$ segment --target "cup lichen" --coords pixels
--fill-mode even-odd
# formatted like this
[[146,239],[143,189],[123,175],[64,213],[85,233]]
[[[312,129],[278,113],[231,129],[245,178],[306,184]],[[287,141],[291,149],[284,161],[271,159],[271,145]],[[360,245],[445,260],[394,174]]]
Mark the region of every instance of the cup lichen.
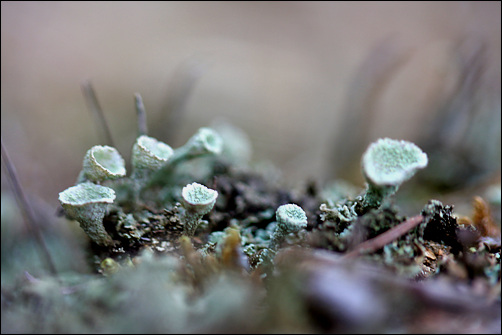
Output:
[[211,128],[207,127],[202,127],[188,140],[186,144],[174,150],[173,154],[167,164],[175,164],[196,157],[208,154],[221,154],[223,147],[223,142],[219,134]]
[[277,224],[275,228],[274,232],[271,237],[269,248],[275,251],[283,241],[287,235],[291,233],[295,233],[299,231],[307,226],[307,217],[305,211],[299,206],[295,204],[287,204],[279,207],[276,212],[276,216]]
[[100,245],[110,246],[114,244],[113,240],[106,231],[103,224],[103,219],[106,213],[108,205],[113,203],[115,199],[115,192],[112,188],[94,184],[89,182],[85,182],[69,188],[64,191],[59,193],[59,200],[68,217],[79,222],[81,227],[94,242]]
[[142,179],[147,177],[152,172],[160,168],[164,164],[166,163],[173,153],[173,149],[168,145],[152,137],[144,135],[138,137],[132,149],[131,164],[132,162],[133,171],[130,178],[137,179]]
[[77,183],[80,183],[88,181],[95,183],[99,183],[110,178],[110,180],[126,176],[125,161],[114,147],[97,145],[87,151],[83,161],[83,167],[79,175]]
[[414,143],[402,140],[395,140],[388,138],[384,138],[372,143],[367,149],[363,155],[362,160],[362,171],[368,186],[364,199],[364,203],[366,207],[375,208],[379,207],[384,198],[395,193],[403,182],[411,178],[418,170],[426,167],[428,162],[427,155],[417,146]]
[[184,226],[184,233],[188,236],[193,236],[200,223],[201,218],[206,214],[210,212],[214,206],[219,193],[215,190],[210,189],[203,185],[194,182],[194,183],[186,185],[182,190],[182,204],[185,209],[185,211],[182,217],[182,222]]

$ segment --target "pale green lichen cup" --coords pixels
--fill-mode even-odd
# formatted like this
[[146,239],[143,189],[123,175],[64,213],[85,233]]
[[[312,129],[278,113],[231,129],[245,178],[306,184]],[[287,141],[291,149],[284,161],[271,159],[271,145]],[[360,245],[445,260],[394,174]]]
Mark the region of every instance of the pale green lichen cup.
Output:
[[207,154],[220,154],[223,149],[223,140],[219,134],[211,128],[207,127],[202,127],[189,139],[185,145],[174,150],[174,152],[169,162],[171,164],[175,164],[182,161]]
[[372,143],[365,152],[362,158],[362,172],[368,184],[367,192],[364,197],[364,202],[365,206],[375,208],[379,207],[384,198],[396,192],[401,184],[414,176],[417,171],[426,167],[428,162],[427,155],[417,146],[414,143],[402,140],[396,140],[384,138]]
[[103,224],[103,220],[107,210],[108,205],[114,202],[115,198],[115,191],[110,188],[88,182],[85,182],[69,188],[59,194],[59,200],[68,218],[78,221],[81,227],[91,239],[91,240],[100,245],[108,246],[115,244],[106,231]]
[[131,159],[133,170],[131,177],[134,179],[143,179],[166,163],[173,153],[173,149],[168,145],[154,138],[144,135],[138,137],[132,149],[132,154]]
[[209,189],[203,185],[194,182],[194,183],[186,185],[182,190],[182,204],[185,210],[185,211],[182,217],[182,222],[184,226],[184,233],[188,236],[193,236],[200,222],[200,220],[203,216],[211,211],[215,204],[218,194],[216,190]]
[[299,206],[295,204],[287,204],[279,207],[276,212],[276,218],[277,224],[273,234],[272,235],[271,240],[269,248],[275,251],[289,233],[295,233],[299,231],[307,226],[307,217],[305,211]]
[[80,183],[88,181],[95,183],[99,183],[108,179],[117,179],[126,175],[125,162],[117,150],[114,147],[97,145],[87,151],[83,161],[83,168],[79,175],[77,183]]
[[154,173],[152,173],[145,186],[146,187],[154,185],[165,184],[172,176],[174,169],[182,163],[195,158],[203,156],[217,155],[221,153],[223,149],[223,140],[219,134],[214,130],[208,127],[202,127],[182,146],[175,149],[170,157],[165,164]]

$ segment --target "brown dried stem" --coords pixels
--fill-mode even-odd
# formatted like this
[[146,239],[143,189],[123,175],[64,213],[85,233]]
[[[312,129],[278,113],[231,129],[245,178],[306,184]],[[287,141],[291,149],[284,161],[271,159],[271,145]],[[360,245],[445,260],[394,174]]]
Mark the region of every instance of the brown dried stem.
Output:
[[85,81],[82,85],[82,89],[86,103],[89,109],[94,116],[99,127],[99,132],[101,137],[105,144],[113,147],[114,145],[110,130],[109,129],[108,124],[105,118],[102,110],[97,99],[95,92],[90,81]]
[[342,256],[342,259],[348,259],[353,258],[363,253],[369,252],[373,252],[380,249],[389,243],[395,240],[405,234],[409,231],[417,226],[423,221],[424,217],[421,215],[417,215],[406,220],[396,226],[381,234],[376,237],[366,241],[358,245],[354,249]]
[[148,133],[146,114],[146,112],[141,95],[139,93],[135,93],[135,104],[137,113],[138,129],[138,137],[143,135],[147,135]]

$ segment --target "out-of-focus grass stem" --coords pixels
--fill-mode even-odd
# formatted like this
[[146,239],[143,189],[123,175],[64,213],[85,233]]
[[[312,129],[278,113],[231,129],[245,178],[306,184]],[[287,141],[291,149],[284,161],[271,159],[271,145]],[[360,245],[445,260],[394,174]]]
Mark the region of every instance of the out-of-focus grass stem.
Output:
[[102,110],[97,99],[95,92],[90,81],[86,80],[82,85],[82,89],[85,100],[88,107],[91,112],[94,116],[99,130],[99,136],[102,138],[103,144],[114,147],[112,136]]
[[27,226],[28,230],[34,238],[41,252],[40,255],[43,255],[52,275],[57,276],[58,274],[54,263],[44,239],[35,218],[36,218],[35,214],[19,182],[15,168],[10,159],[5,148],[2,139],[1,144],[1,155],[3,162],[17,201],[25,219],[24,221]]

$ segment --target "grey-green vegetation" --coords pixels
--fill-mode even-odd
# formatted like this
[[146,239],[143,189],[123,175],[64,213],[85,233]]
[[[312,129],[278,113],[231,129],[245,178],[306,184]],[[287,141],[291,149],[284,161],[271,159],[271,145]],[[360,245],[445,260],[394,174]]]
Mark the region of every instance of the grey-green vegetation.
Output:
[[[401,214],[394,201],[401,185],[427,166],[428,156],[415,144],[404,140],[380,139],[369,145],[361,160],[362,173],[367,184],[358,194],[355,186],[339,181],[295,192],[285,189],[271,176],[251,164],[249,140],[238,128],[221,122],[213,127],[202,127],[181,147],[173,149],[167,144],[147,135],[145,126],[133,145],[131,159],[132,171],[127,176],[124,160],[114,147],[96,145],[87,152],[77,184],[59,193],[59,199],[68,221],[77,221],[89,239],[83,247],[87,268],[51,276],[41,271],[36,277],[28,272],[8,288],[2,284],[2,321],[8,320],[7,332],[189,333],[352,332],[407,332],[409,316],[428,318],[428,311],[447,311],[467,320],[475,313],[488,330],[497,329],[490,322],[500,310],[500,228],[487,229],[490,217],[485,210],[470,221],[456,217],[451,206],[431,199],[413,219],[419,223],[410,228],[402,229],[409,218]],[[458,280],[464,293],[460,298],[452,285],[447,285],[441,295],[436,295],[438,280]],[[354,253],[363,242],[371,244],[371,248]]]

